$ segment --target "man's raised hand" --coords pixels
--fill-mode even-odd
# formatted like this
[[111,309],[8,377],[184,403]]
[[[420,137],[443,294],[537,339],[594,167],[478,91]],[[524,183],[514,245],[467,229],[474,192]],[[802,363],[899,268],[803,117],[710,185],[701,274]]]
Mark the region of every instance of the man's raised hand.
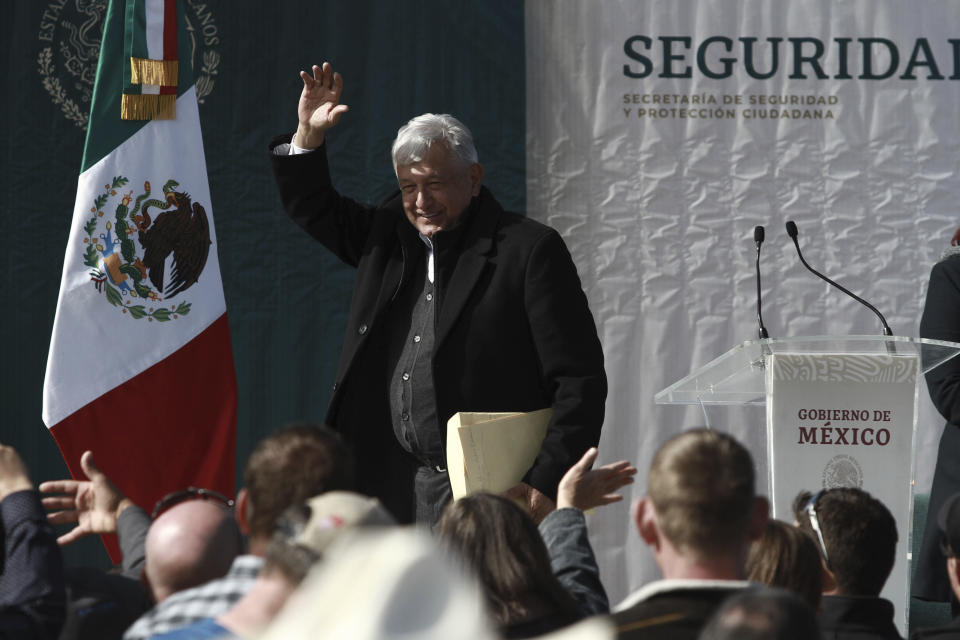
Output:
[[119,514],[134,503],[123,495],[102,471],[94,464],[92,451],[85,451],[81,458],[81,467],[88,481],[68,480],[47,481],[40,484],[39,491],[43,494],[49,494],[41,500],[45,508],[49,511],[48,520],[51,524],[77,523],[73,529],[58,538],[58,542],[62,547],[90,534],[116,533]]
[[343,87],[342,76],[334,71],[328,62],[324,62],[321,66],[313,65],[312,74],[301,70],[300,75],[304,84],[298,107],[298,129],[293,138],[293,144],[304,149],[313,149],[322,145],[324,141],[325,131],[335,125],[342,114],[350,108],[346,105],[339,102]]

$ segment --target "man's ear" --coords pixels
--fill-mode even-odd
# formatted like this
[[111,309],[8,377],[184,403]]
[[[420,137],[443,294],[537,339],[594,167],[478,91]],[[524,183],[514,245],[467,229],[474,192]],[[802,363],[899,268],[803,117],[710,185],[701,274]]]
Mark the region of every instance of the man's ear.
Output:
[[656,518],[656,513],[651,500],[647,497],[638,498],[633,504],[631,510],[634,523],[641,538],[646,544],[655,548],[659,547],[659,529]]
[[249,502],[249,495],[247,490],[244,488],[238,492],[235,504],[235,518],[242,533],[245,535],[250,535],[249,519],[252,514],[252,506]]
[[475,163],[469,168],[469,176],[471,184],[471,195],[475,197],[475,196],[479,195],[480,189],[484,175],[484,170],[481,164]]
[[960,599],[960,561],[955,557],[950,557],[946,559],[946,565],[947,573],[952,590],[958,599]]
[[753,509],[748,527],[748,540],[753,541],[759,539],[763,534],[769,519],[770,508],[770,504],[767,498],[763,496],[757,496],[754,500]]
[[834,573],[826,567],[826,562],[821,553],[820,558],[822,573],[822,588],[821,590],[824,595],[838,595],[838,584]]

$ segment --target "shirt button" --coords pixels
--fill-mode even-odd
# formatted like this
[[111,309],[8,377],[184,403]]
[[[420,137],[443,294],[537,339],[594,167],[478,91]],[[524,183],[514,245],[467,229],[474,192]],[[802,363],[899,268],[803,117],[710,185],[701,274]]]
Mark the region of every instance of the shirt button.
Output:
[[359,335],[363,335],[367,332],[368,328],[366,324],[361,324],[361,325],[358,330]]
[[428,293],[426,296],[426,300],[428,301],[432,301],[433,297],[433,295],[432,293]]
[[405,421],[409,420],[409,415],[406,411],[401,414],[401,418],[404,422]]
[[413,339],[415,343],[419,343],[421,340],[421,336],[417,335],[415,335]]
[[407,382],[410,378],[410,374],[406,372],[405,371],[402,375],[402,379]]

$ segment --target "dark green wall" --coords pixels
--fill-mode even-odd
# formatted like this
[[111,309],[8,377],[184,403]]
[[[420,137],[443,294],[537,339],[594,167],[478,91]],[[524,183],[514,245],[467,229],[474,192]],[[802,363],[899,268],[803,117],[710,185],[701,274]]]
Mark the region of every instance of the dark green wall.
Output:
[[[485,180],[506,208],[524,211],[525,113],[523,3],[507,1],[320,1],[186,0],[201,43],[194,67],[205,66],[213,88],[200,107],[217,238],[240,391],[237,460],[241,467],[253,444],[272,429],[294,419],[322,419],[329,397],[351,292],[353,271],[337,263],[283,215],[270,173],[265,147],[273,135],[294,130],[300,86],[299,70],[328,59],[345,78],[343,100],[351,108],[328,139],[335,182],[345,194],[372,202],[387,194],[394,184],[388,149],[399,125],[425,111],[454,113],[472,128],[486,173]],[[35,481],[65,476],[66,469],[40,417],[42,384],[85,132],[67,117],[56,96],[76,102],[75,116],[89,106],[81,101],[86,78],[70,76],[67,66],[81,61],[71,43],[100,40],[96,29],[81,30],[106,3],[85,0],[19,1],[9,3],[0,37],[2,64],[0,215],[4,224],[0,332],[5,338],[0,401],[0,441],[15,446],[28,463]],[[97,540],[67,549],[70,563],[107,562]],[[48,46],[53,53],[50,63],[40,57]]]

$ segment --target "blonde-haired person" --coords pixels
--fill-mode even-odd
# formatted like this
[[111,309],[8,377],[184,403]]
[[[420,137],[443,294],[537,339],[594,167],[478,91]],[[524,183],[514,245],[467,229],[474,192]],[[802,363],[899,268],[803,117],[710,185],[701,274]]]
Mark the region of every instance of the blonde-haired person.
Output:
[[642,539],[650,548],[665,578],[646,585],[629,596],[613,614],[619,638],[654,640],[661,638],[673,640],[695,639],[707,620],[727,597],[747,587],[745,564],[750,542],[760,536],[768,519],[769,505],[767,498],[755,495],[755,468],[749,452],[732,436],[708,429],[695,429],[673,437],[658,450],[649,469],[647,495],[633,503],[633,521]]
[[751,581],[774,587],[780,587],[794,592],[804,599],[813,611],[819,611],[822,595],[822,572],[817,544],[811,536],[794,525],[779,520],[769,519],[762,535],[751,544],[746,564],[747,578]]

